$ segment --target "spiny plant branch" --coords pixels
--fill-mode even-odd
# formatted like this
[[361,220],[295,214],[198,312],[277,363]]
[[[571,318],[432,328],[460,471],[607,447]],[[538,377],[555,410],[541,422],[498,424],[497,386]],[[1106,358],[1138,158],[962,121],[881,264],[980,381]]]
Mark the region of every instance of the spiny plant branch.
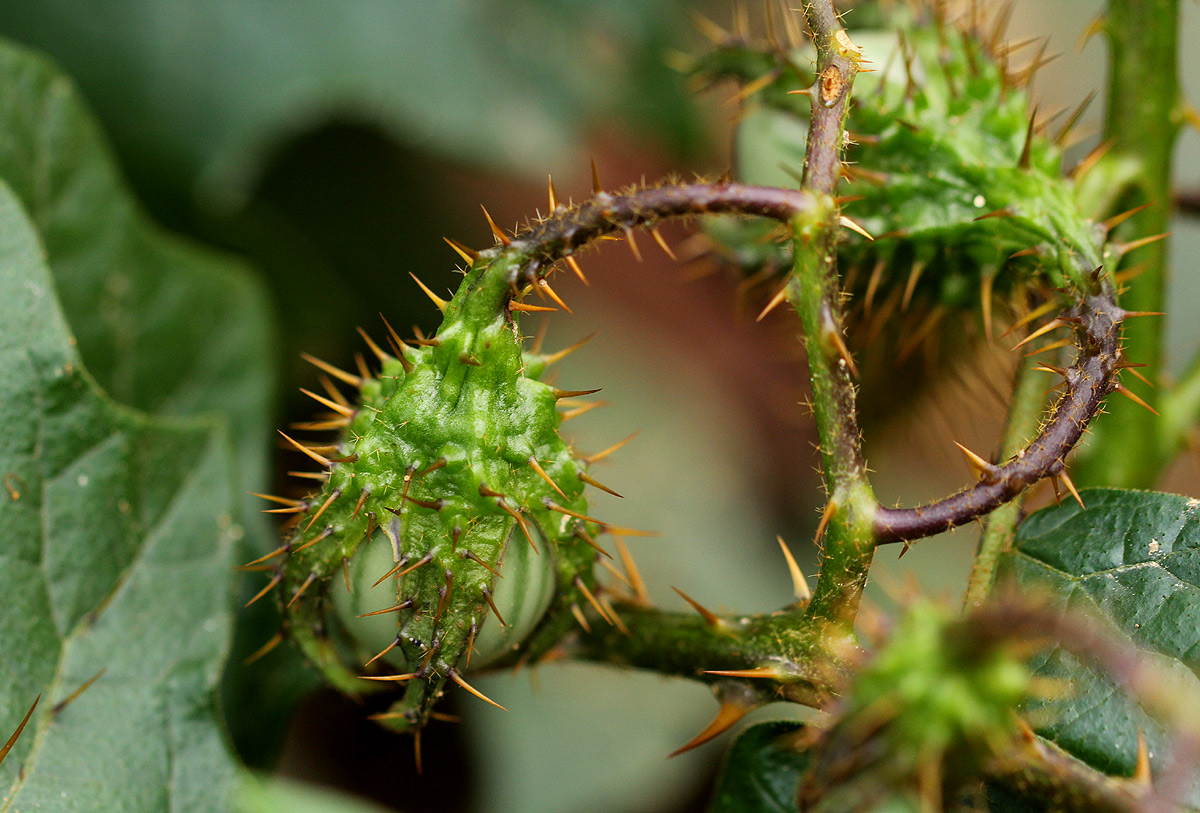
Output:
[[[997,509],[987,516],[969,578],[964,602],[968,608],[981,604],[990,594],[994,583],[997,565],[1000,555],[1010,548],[1021,515],[1022,501],[1019,497]],[[1033,358],[1025,357],[1019,363],[1000,453],[1004,460],[1017,454],[1031,436],[1035,435],[1043,417],[1046,398],[1044,378]]]
[[1076,325],[1080,345],[1075,364],[1063,372],[1067,389],[1035,439],[1004,464],[987,468],[975,485],[935,502],[912,508],[880,508],[875,515],[877,537],[880,543],[911,541],[954,528],[997,509],[1046,476],[1063,476],[1065,456],[1078,442],[1107,394],[1120,386],[1114,378],[1121,368],[1120,329],[1127,313],[1117,305],[1107,277],[1097,271],[1095,278],[1097,292],[1083,295],[1080,302],[1058,317],[1061,323]]
[[808,608],[808,616],[852,627],[874,551],[872,517],[877,505],[867,477],[856,414],[855,367],[846,345],[837,258],[840,212],[833,197],[842,174],[841,155],[844,142],[844,124],[861,53],[846,34],[829,1],[806,3],[805,16],[818,53],[817,78],[808,92],[812,109],[801,188],[821,197],[822,205],[795,219],[793,272],[784,290],[802,320],[811,381],[813,409],[817,427],[828,501],[823,521],[825,532],[822,566],[813,599]]

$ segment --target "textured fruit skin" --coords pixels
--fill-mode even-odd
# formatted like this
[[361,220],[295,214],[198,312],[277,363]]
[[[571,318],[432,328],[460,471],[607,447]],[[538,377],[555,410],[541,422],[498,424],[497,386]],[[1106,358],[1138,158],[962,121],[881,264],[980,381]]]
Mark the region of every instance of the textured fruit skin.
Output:
[[[433,341],[415,348],[393,341],[392,354],[381,353],[382,370],[362,382],[360,405],[354,409],[335,451],[328,453],[328,478],[321,490],[306,499],[290,533],[280,571],[288,634],[339,689],[352,694],[390,684],[364,681],[386,663],[411,676],[388,722],[400,730],[422,726],[447,679],[452,679],[468,666],[476,637],[483,625],[500,623],[490,605],[504,567],[508,544],[537,545],[540,556],[552,558],[557,584],[550,611],[522,644],[521,655],[538,656],[562,636],[572,618],[569,608],[580,598],[580,583],[594,590],[594,551],[580,534],[595,534],[597,526],[548,505],[585,515],[581,464],[558,433],[557,391],[533,377],[545,369],[544,359],[523,354],[516,315],[509,310],[508,259],[494,251],[483,255],[468,272]],[[355,619],[341,619],[331,611],[330,585],[364,546],[387,546],[395,572],[375,586],[377,610],[395,606],[395,645],[368,669],[366,663],[375,654],[356,639]],[[532,458],[554,483],[553,487],[530,463]]]
[[[969,29],[967,20],[932,19],[921,24],[900,21],[898,33],[854,33],[876,71],[858,76],[848,120],[843,212],[876,238],[873,242],[851,236],[838,251],[860,317],[876,316],[880,322],[904,312],[908,336],[955,310],[977,310],[982,300],[1034,287],[1087,289],[1087,275],[1105,262],[1106,229],[1080,213],[1075,180],[1061,173],[1062,141],[1032,127],[1027,85],[1032,72],[1012,71],[999,35]],[[771,79],[747,100],[748,112],[738,134],[737,173],[744,181],[794,187],[803,161],[810,98],[795,92],[814,84],[806,53],[777,51],[733,38],[701,61],[697,73],[714,79],[732,75],[748,85]],[[769,241],[763,224],[722,223],[713,234],[721,251],[747,270],[791,268],[790,244]]]

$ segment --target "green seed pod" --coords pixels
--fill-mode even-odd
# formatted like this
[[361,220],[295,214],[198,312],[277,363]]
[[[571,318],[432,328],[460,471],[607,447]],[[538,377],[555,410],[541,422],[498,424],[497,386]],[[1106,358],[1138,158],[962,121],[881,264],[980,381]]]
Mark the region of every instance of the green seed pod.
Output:
[[[979,320],[965,320],[977,335],[992,332],[993,300],[1024,302],[1026,292],[1068,287],[1086,291],[1088,274],[1105,262],[1106,225],[1091,222],[1078,201],[1077,179],[1091,165],[1087,160],[1069,177],[1060,172],[1063,146],[1080,111],[1066,120],[1055,135],[1044,132],[1029,104],[1027,87],[1042,59],[1037,54],[1024,69],[1010,70],[1013,50],[1004,43],[1001,29],[975,27],[976,14],[949,21],[934,6],[919,20],[904,20],[895,33],[855,32],[854,37],[875,70],[857,75],[848,121],[843,214],[876,239],[848,235],[839,250],[839,262],[853,300],[851,342],[860,346],[883,337],[902,357],[932,338],[952,346],[965,321],[954,313],[979,313]],[[746,181],[796,187],[803,163],[810,98],[802,93],[815,86],[810,53],[799,44],[753,43],[730,36],[700,62],[697,73],[712,78],[734,76],[746,84],[748,110],[739,129],[736,152],[737,174]],[[790,269],[790,243],[776,240],[762,224],[722,223],[711,231],[719,251],[750,272]]]
[[258,597],[279,586],[286,617],[285,631],[338,689],[351,694],[400,684],[403,695],[381,719],[399,730],[423,726],[448,680],[476,694],[461,672],[486,661],[521,662],[543,655],[577,625],[589,628],[583,607],[590,605],[603,621],[620,627],[599,594],[594,572],[598,532],[617,530],[587,516],[584,485],[606,488],[586,474],[587,466],[609,453],[577,458],[559,433],[558,401],[595,391],[561,391],[538,380],[547,367],[571,349],[550,355],[523,352],[517,317],[523,311],[552,309],[518,302],[531,289],[567,308],[544,278],[558,262],[599,238],[671,217],[719,211],[754,214],[787,221],[814,205],[806,193],[727,184],[689,184],[611,193],[600,191],[578,207],[559,206],[551,189],[552,215],[512,238],[495,228],[499,245],[480,254],[458,249],[474,262],[450,303],[429,294],[445,314],[436,336],[407,344],[388,327],[390,354],[366,338],[382,369],[349,374],[312,358],[327,374],[360,390],[354,407],[328,382],[329,398],[310,393],[333,413],[307,428],[341,430],[339,441],[323,447],[287,440],[322,467],[320,490],[302,502],[277,498],[292,515],[283,546],[252,564],[274,561],[274,575]]
[[[560,638],[571,607],[595,589],[591,538],[599,528],[585,516],[583,466],[557,432],[562,419],[555,404],[565,394],[535,379],[546,367],[546,358],[523,354],[516,316],[508,307],[508,283],[487,258],[477,262],[450,303],[436,337],[411,348],[392,332],[390,354],[371,343],[382,367],[376,375],[340,376],[360,389],[360,405],[352,408],[329,398],[317,398],[334,411],[332,422],[345,424],[340,443],[316,448],[291,441],[328,471],[321,491],[299,504],[275,580],[282,585],[290,635],[338,688],[356,694],[376,683],[405,683],[405,692],[389,718],[397,729],[421,726],[447,680],[466,685],[460,674],[475,658],[492,660],[515,647],[538,653]],[[511,610],[500,609],[502,594],[511,596]]]

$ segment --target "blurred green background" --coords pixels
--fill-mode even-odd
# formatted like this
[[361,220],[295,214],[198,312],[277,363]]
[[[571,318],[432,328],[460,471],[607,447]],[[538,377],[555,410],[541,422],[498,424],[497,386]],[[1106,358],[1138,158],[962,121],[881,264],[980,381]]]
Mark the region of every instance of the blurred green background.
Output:
[[[706,47],[687,19],[696,10],[728,25],[729,3],[674,0],[450,0],[446,2],[206,0],[12,0],[0,5],[0,34],[48,52],[73,76],[102,121],[131,185],[154,216],[168,227],[244,255],[263,273],[274,298],[280,335],[278,424],[306,418],[311,409],[295,391],[316,377],[298,358],[302,350],[348,367],[358,346],[355,325],[378,334],[380,311],[395,325],[435,329],[437,314],[407,275],[414,271],[439,294],[454,286],[456,261],[442,234],[479,248],[492,243],[479,203],[507,228],[545,209],[545,177],[552,173],[562,197],[589,194],[588,159],[595,158],[606,185],[726,169],[736,106],[727,87],[696,97],[669,56]],[[710,606],[752,612],[772,610],[789,600],[789,582],[773,538],[784,535],[810,575],[816,568],[810,540],[821,498],[805,409],[802,359],[791,315],[780,313],[758,326],[729,278],[671,264],[643,239],[644,264],[617,245],[583,258],[593,288],[566,282],[562,292],[577,314],[553,320],[547,343],[560,347],[598,330],[599,337],[565,364],[559,379],[570,388],[603,387],[609,406],[568,423],[569,435],[582,450],[601,450],[639,428],[642,434],[608,465],[602,479],[628,498],[596,497],[596,512],[614,522],[663,532],[633,547],[657,602],[682,609],[672,585]],[[311,684],[283,661],[230,667],[228,716],[232,735],[249,764],[360,794],[395,809],[503,811],[681,811],[702,809],[721,748],[719,744],[667,761],[664,756],[701,729],[716,708],[704,687],[585,665],[546,665],[529,674],[481,678],[479,687],[512,710],[508,713],[451,698],[463,725],[436,724],[425,734],[425,776],[413,772],[410,742],[377,729],[352,702],[320,692],[285,726],[284,715]],[[882,500],[912,502],[952,490],[970,475],[949,440],[984,450],[995,445],[1005,389],[1003,367],[982,356],[969,372],[933,383],[911,409],[871,431],[868,450]],[[1063,57],[1042,70],[1034,91],[1044,108],[1071,106],[1103,80],[1104,48],[1098,40],[1077,51],[1078,34],[1102,6],[1094,0],[1017,3],[1011,37],[1047,35]],[[957,599],[973,547],[972,530],[917,545],[900,566],[883,551],[870,601],[883,608],[908,577]],[[1200,86],[1199,26],[1194,4],[1185,4],[1184,90]],[[1200,319],[1168,321],[1176,370],[1200,343]],[[1186,132],[1176,161],[1182,186],[1200,187],[1200,138]],[[1200,276],[1177,274],[1173,299],[1181,312],[1200,306]],[[1200,255],[1200,229],[1180,220],[1174,256]],[[1196,489],[1189,462],[1170,481],[1176,490]],[[258,487],[283,489],[288,459],[276,451],[278,480]],[[1098,133],[1102,105],[1096,103],[1083,124]],[[268,547],[270,529],[259,523],[252,544]],[[687,232],[668,228],[670,242],[680,244]]]

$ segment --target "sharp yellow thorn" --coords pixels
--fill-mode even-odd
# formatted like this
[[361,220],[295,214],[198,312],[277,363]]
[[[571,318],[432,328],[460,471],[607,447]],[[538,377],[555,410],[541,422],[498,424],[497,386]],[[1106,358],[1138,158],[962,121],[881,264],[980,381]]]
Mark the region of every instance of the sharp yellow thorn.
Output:
[[532,469],[549,485],[558,493],[566,499],[566,495],[562,490],[546,472],[534,456],[530,456],[526,461]]
[[597,195],[603,193],[603,187],[601,185],[595,160],[591,158],[591,173],[593,189],[593,194]]
[[1106,25],[1106,19],[1104,15],[1100,15],[1095,18],[1084,28],[1080,34],[1076,44],[1076,50],[1082,51],[1090,40],[1093,37],[1103,32]]
[[443,237],[443,239],[463,260],[467,262],[468,266],[472,265],[479,256],[479,252],[474,251],[463,244],[451,238]]
[[845,363],[848,370],[853,377],[858,378],[859,373],[852,356],[839,329],[834,329],[830,331],[830,336],[840,357]]
[[1140,406],[1141,406],[1157,416],[1159,413],[1145,401],[1123,385],[1119,384],[1115,387],[1115,390]]
[[356,376],[307,353],[301,353],[300,356],[304,360],[337,379],[356,388],[361,388],[364,380],[362,377]]
[[634,257],[637,262],[641,263],[643,259],[640,249],[636,241],[634,233],[632,229],[625,229],[625,235],[627,242]]
[[313,573],[310,573],[306,579],[288,602],[286,606],[291,607],[302,595],[315,580],[317,576]]
[[413,604],[412,600],[405,600],[387,608],[358,615],[357,618],[364,618],[396,612],[411,608]]
[[394,640],[378,653],[364,664],[364,667],[368,667],[377,660],[384,656],[399,644],[399,639]]
[[675,587],[671,588],[692,607],[703,619],[709,626],[716,628],[723,626],[722,620],[715,614],[697,602],[682,591]]
[[1114,228],[1150,206],[1154,205],[1153,201],[1135,207],[1113,216],[1102,222],[1101,225],[1107,233]]
[[1024,339],[1011,349],[1016,350],[1043,335],[1067,324],[1056,318],[1031,333]]
[[603,526],[602,530],[615,536],[620,535],[640,537],[656,537],[661,536],[661,532],[653,531],[648,531],[606,524],[604,523],[597,523]]
[[567,264],[576,275],[585,285],[590,287],[590,283],[578,263],[573,256],[565,256],[565,260]]
[[769,678],[773,679],[781,676],[779,672],[775,667],[766,666],[751,669],[739,670],[704,670],[703,674],[741,678]]
[[414,766],[418,776],[423,775],[423,766],[421,742],[421,730],[417,729],[414,733],[413,738],[413,746]]
[[839,223],[844,227],[848,228],[864,237],[870,241],[874,241],[874,237],[860,225],[846,216],[839,216]]
[[318,480],[326,480],[329,474],[322,472],[290,471],[286,473],[290,476],[303,479]]
[[317,453],[312,451],[308,448],[288,436],[281,431],[278,433],[293,446],[319,464],[327,468],[332,467],[332,461]]
[[1071,494],[1075,498],[1081,509],[1086,510],[1085,506],[1076,487],[1064,469],[1056,475],[1063,483]]
[[382,682],[403,682],[419,677],[415,671],[411,673],[399,674],[383,676],[359,676],[361,679]]
[[357,369],[358,369],[361,376],[364,381],[370,380],[372,376],[364,358],[361,353],[356,352],[354,356]]
[[313,538],[294,548],[291,552],[296,553],[302,552],[328,536],[331,532],[328,528],[327,530],[317,535]]
[[814,538],[814,544],[818,544],[822,538],[833,515],[837,508],[837,504],[834,499],[830,499],[827,503],[820,519]]
[[280,644],[284,639],[283,633],[279,632],[273,636],[261,647],[243,661],[243,666],[248,666],[264,657]]
[[544,278],[538,278],[536,283],[539,290],[543,292],[552,300],[568,313],[573,313],[563,300],[556,294],[548,283]]
[[24,717],[14,732],[6,742],[3,747],[0,747],[0,763],[2,763],[20,736],[38,705],[42,695],[39,693]]
[[386,362],[392,357],[383,351],[370,337],[361,327],[356,327],[357,331],[380,362]]
[[583,482],[599,489],[609,494],[619,498],[623,498],[623,495],[608,487],[583,472],[579,472],[577,476]]
[[607,559],[601,558],[597,562],[603,567],[616,579],[631,589],[633,589],[633,583],[610,562]]
[[731,702],[723,702],[716,716],[703,731],[687,743],[669,754],[667,758],[672,758],[695,748],[708,742],[728,730],[754,708],[753,706]]
[[1138,248],[1157,242],[1171,236],[1171,231],[1149,236],[1125,243],[1115,243],[1111,246],[1118,254],[1123,255]]
[[788,287],[788,283],[786,282],[766,305],[758,315],[754,321],[760,322],[773,310],[785,300]]
[[1144,732],[1139,728],[1137,732],[1137,749],[1135,769],[1131,778],[1133,782],[1146,788],[1152,787],[1152,772],[1147,742]]
[[410,272],[410,276],[418,285],[421,289],[440,311],[444,312],[447,306],[448,302],[435,294],[414,274]]
[[548,187],[549,209],[551,213],[552,213],[559,208],[559,204],[557,194],[553,185],[552,177],[548,175]]
[[992,298],[993,299],[994,276],[985,274],[982,279],[981,284],[981,310],[986,341],[989,345],[993,343]]
[[548,499],[543,499],[542,502],[545,507],[551,510],[579,519],[606,527],[606,523],[594,518],[559,505]]
[[502,245],[507,246],[511,243],[511,239],[505,234],[503,230],[498,227],[485,207],[481,206],[483,212],[488,223],[489,227],[497,241]]
[[301,392],[337,413],[346,417],[353,417],[355,413],[354,410],[343,406],[330,399],[324,397],[304,388],[300,388]]
[[51,710],[51,714],[57,714],[61,712],[96,682],[107,671],[107,667],[100,670],[81,685],[67,697],[54,705]]
[[578,538],[582,540],[596,551],[602,556],[608,559],[612,559],[612,556],[592,538],[582,526],[579,526],[574,529],[574,533]]
[[811,599],[811,591],[805,578],[788,547],[781,536],[776,537],[783,553],[793,584],[795,598],[802,603],[808,603]]
[[587,633],[591,634],[591,628],[586,619],[586,617],[578,605],[573,604],[571,607],[571,611],[580,625]]
[[644,582],[637,566],[624,541],[620,536],[615,536],[614,540],[624,568],[629,577],[637,602],[645,606],[651,606],[650,598]]
[[554,307],[529,304],[519,302],[515,300],[510,300],[508,304],[509,309],[520,312],[556,312],[558,309]]
[[1072,338],[1066,338],[1039,348],[1024,355],[1024,358],[1029,358],[1042,353],[1063,348],[1073,344]]
[[243,567],[250,567],[261,563],[282,554],[286,553],[289,549],[289,545],[285,544],[266,554],[250,562],[246,563]]
[[249,607],[259,600],[282,581],[282,575],[276,573],[264,588],[243,606]]
[[563,422],[576,418],[599,407],[607,406],[609,402],[605,401],[599,401],[582,405],[575,408],[560,412]]
[[591,465],[608,457],[623,447],[640,434],[640,429],[619,442],[598,453],[581,458],[586,464]]
[[516,511],[506,504],[503,498],[496,500],[499,507],[515,519],[536,554],[539,550],[533,538],[523,517]]
[[1086,156],[1068,173],[1068,177],[1072,179],[1077,180],[1088,173],[1096,164],[1115,144],[1115,139],[1110,139],[1100,144],[1095,148]]
[[252,496],[258,497],[266,500],[287,506],[298,506],[302,505],[304,501],[300,500],[285,498],[273,495],[255,492],[247,492]]
[[595,596],[578,575],[573,581],[576,587],[584,597],[593,607],[601,617],[605,621],[611,626],[615,626],[612,620],[604,609],[597,600]]
[[296,506],[287,508],[265,509],[262,511],[263,513],[282,514],[298,514],[303,513],[306,509],[302,506]]
[[744,85],[740,88],[730,97],[729,102],[734,104],[738,104],[769,86],[780,77],[781,72],[777,70],[767,73]]
[[901,310],[907,310],[919,279],[925,268],[925,263],[918,261],[913,264],[912,269],[906,283],[901,302]]
[[1011,260],[1014,259],[1027,256],[1037,256],[1041,254],[1042,250],[1039,246],[1033,246],[1028,248],[1017,251],[1009,255],[1007,259]]
[[1056,307],[1057,303],[1053,301],[1049,301],[1026,314],[1011,325],[999,338],[1005,337],[1014,330],[1027,324],[1035,320],[1048,313]]
[[601,595],[597,598],[606,610],[613,623],[622,634],[626,636],[630,636],[631,632],[620,617],[615,608],[606,595]]
[[993,464],[956,441],[954,441],[954,445],[963,453],[972,469],[981,477],[991,474],[996,468]]
[[662,236],[657,227],[653,227],[649,229],[651,235],[659,246],[667,255],[670,259],[677,262],[678,258]]
[[326,500],[322,504],[314,515],[310,519],[304,530],[307,532],[312,526],[323,514],[328,508],[342,493],[340,489],[335,489],[330,494]]
[[601,391],[603,388],[598,388],[587,390],[568,391],[564,390],[555,389],[553,391],[554,397],[558,400],[573,398],[590,395]]
[[589,335],[569,346],[555,353],[544,356],[542,360],[547,366],[556,363],[577,350],[596,337],[597,331]]
[[1165,312],[1135,311],[1123,311],[1122,318],[1124,319],[1149,316],[1161,316],[1165,315]]

